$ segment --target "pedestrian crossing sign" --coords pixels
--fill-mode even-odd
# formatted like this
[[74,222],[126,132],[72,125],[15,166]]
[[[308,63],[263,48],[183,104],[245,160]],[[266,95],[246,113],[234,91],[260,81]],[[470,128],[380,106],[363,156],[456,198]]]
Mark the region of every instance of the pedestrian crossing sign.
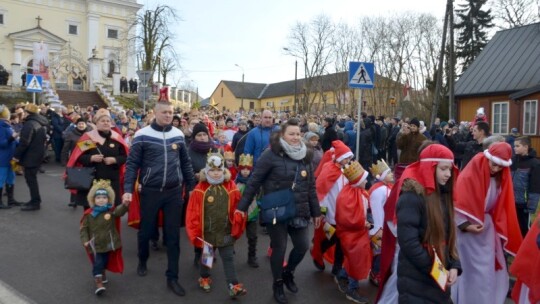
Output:
[[42,76],[40,75],[27,74],[26,85],[27,83],[26,90],[28,92],[35,92],[39,93],[43,91],[42,86]]
[[349,88],[372,89],[374,86],[375,77],[374,72],[374,64],[371,62],[349,62]]

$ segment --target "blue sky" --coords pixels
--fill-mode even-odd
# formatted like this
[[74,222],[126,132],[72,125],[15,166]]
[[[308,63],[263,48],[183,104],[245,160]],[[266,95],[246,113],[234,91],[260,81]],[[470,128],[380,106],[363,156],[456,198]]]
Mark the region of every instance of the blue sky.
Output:
[[[342,20],[351,25],[356,25],[360,16],[389,16],[406,11],[431,13],[443,20],[446,0],[379,0],[375,1],[355,0],[274,0],[266,1],[258,0],[179,0],[166,2],[162,0],[138,0],[139,3],[145,5],[144,9],[165,3],[174,7],[183,21],[172,27],[176,35],[175,48],[181,59],[182,73],[176,73],[173,79],[181,83],[188,83],[197,88],[202,97],[209,97],[221,80],[230,80],[241,81],[242,69],[234,65],[243,67],[246,82],[271,83],[294,79],[294,64],[295,58],[285,54],[282,48],[287,46],[287,39],[291,28],[297,21],[306,22],[323,13],[329,16],[336,22]],[[304,77],[299,69],[299,78]]]

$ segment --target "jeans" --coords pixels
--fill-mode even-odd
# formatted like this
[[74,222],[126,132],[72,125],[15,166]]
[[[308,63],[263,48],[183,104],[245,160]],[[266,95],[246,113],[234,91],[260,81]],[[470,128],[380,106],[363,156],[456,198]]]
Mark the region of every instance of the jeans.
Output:
[[179,187],[162,191],[142,187],[143,188],[140,194],[141,200],[141,213],[140,229],[138,232],[138,256],[140,262],[145,263],[149,257],[149,241],[155,234],[159,209],[163,211],[163,235],[167,250],[168,267],[166,273],[167,280],[174,281],[178,281],[178,274],[180,250],[179,243],[180,233],[180,226],[182,207],[182,203],[181,188]]
[[92,272],[93,276],[102,275],[107,265],[109,256],[109,252],[105,252],[103,253],[96,253],[94,260]]
[[339,271],[338,276],[338,278],[341,279],[347,279],[348,281],[348,291],[350,291],[355,290],[359,288],[359,282],[353,278],[349,276],[344,268],[343,268]]
[[31,168],[25,167],[24,170],[24,176],[28,187],[30,192],[30,195],[31,199],[29,203],[32,204],[39,205],[41,202],[37,177],[37,172],[38,174],[39,167],[35,167]]
[[268,224],[266,226],[271,242],[272,250],[272,254],[270,259],[272,272],[274,281],[282,279],[283,265],[283,261],[285,256],[287,244],[287,235],[290,235],[293,244],[293,248],[290,252],[286,268],[286,270],[293,272],[297,266],[302,260],[309,247],[309,243],[308,228],[294,228],[289,226],[287,222],[282,222],[274,225]]
[[[219,253],[222,260],[226,279],[228,284],[232,284],[234,285],[238,284],[237,274],[234,263],[234,245],[227,246],[214,248],[214,252],[219,250]],[[210,269],[201,263],[199,268],[200,272],[200,276],[207,279],[210,275]]]
[[60,162],[61,160],[61,154],[64,142],[65,141],[61,138],[63,137],[54,137],[52,140],[53,149],[55,154],[55,160],[56,162]]

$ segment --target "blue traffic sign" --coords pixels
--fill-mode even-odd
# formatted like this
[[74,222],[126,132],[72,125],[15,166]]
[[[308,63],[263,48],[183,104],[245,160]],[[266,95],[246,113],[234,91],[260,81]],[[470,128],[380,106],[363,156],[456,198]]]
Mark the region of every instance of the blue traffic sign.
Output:
[[372,89],[374,86],[375,77],[374,68],[374,63],[370,62],[349,62],[349,88]]
[[26,91],[29,92],[35,92],[39,93],[43,91],[42,86],[42,76],[40,75],[27,74],[26,83]]

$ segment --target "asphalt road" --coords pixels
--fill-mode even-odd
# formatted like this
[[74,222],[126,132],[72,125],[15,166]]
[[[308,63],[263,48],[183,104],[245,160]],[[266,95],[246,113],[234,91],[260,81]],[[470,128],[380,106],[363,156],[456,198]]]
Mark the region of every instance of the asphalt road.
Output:
[[[73,209],[67,206],[69,196],[60,178],[64,169],[57,164],[48,164],[44,167],[47,172],[38,175],[43,203],[41,210],[32,212],[22,212],[17,208],[0,211],[0,303],[12,304],[25,303],[192,303],[273,303],[270,265],[265,253],[269,243],[268,237],[260,232],[258,254],[261,267],[256,270],[247,266],[247,243],[245,237],[239,240],[236,245],[236,261],[238,277],[248,291],[247,295],[237,300],[231,300],[228,295],[220,258],[212,271],[213,283],[211,293],[205,293],[199,289],[197,281],[198,272],[193,265],[193,251],[183,229],[181,233],[180,283],[187,291],[186,297],[178,297],[166,288],[166,253],[164,249],[151,253],[147,277],[139,277],[136,273],[137,260],[136,253],[136,230],[126,226],[126,215],[123,219],[122,230],[125,271],[122,275],[110,274],[106,293],[99,298],[94,295],[94,286],[90,265],[79,239],[79,222],[83,208]],[[300,289],[298,294],[286,293],[290,303],[351,303],[339,292],[327,267],[326,273],[316,271],[308,254],[296,271],[296,281]],[[18,201],[29,201],[29,195],[23,176],[17,176],[15,196]],[[376,289],[367,282],[361,282],[361,293],[374,299]]]

